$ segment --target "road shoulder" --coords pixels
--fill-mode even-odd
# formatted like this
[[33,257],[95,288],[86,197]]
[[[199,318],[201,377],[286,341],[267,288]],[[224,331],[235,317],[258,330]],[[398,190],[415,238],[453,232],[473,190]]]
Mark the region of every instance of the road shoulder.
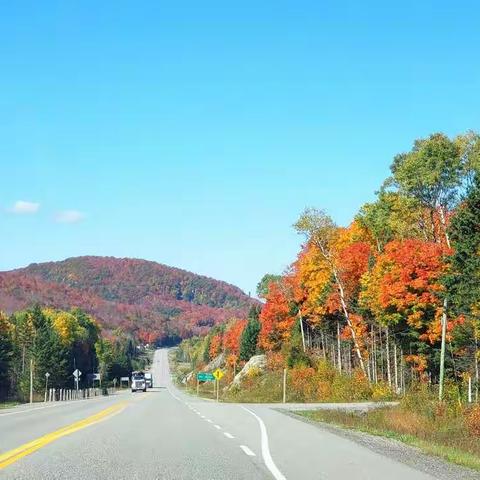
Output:
[[405,444],[397,440],[365,433],[322,422],[315,421],[285,409],[279,408],[275,408],[274,410],[297,420],[354,442],[377,453],[397,461],[440,480],[480,480],[480,473],[445,461],[437,457],[426,455],[419,449]]

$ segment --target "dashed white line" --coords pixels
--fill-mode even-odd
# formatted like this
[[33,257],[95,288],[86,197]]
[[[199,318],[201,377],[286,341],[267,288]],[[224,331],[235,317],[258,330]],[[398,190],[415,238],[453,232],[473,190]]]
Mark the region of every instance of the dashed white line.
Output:
[[244,445],[240,445],[240,447],[244,452],[246,455],[251,456],[255,456],[255,453],[251,451],[248,447]]
[[234,436],[227,432],[224,432],[224,434],[227,438],[232,439],[234,438]]
[[221,430],[221,426],[215,424],[214,427],[219,430]]
[[205,420],[209,423],[213,423],[213,421],[209,419],[207,419]]

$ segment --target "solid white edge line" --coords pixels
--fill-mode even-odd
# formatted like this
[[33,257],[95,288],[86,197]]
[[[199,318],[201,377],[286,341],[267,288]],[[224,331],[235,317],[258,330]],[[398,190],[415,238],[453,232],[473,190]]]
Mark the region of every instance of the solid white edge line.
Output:
[[256,456],[254,452],[250,450],[247,446],[243,445],[240,445],[240,447],[244,452],[246,455],[251,456]]
[[266,427],[262,419],[258,416],[251,410],[243,406],[240,407],[256,418],[260,426],[261,436],[261,442],[262,456],[265,464],[276,480],[286,480],[286,478],[280,471],[274,462],[270,452],[268,436]]

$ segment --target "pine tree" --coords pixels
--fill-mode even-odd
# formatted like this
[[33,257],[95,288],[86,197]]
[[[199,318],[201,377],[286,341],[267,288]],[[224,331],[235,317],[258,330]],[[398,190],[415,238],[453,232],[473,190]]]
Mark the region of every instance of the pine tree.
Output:
[[258,336],[261,328],[261,325],[259,321],[259,309],[256,307],[252,307],[250,311],[248,321],[246,327],[242,333],[240,347],[240,360],[247,361],[256,353]]
[[480,178],[477,176],[469,190],[465,199],[452,219],[449,231],[454,252],[450,258],[452,274],[447,279],[448,287],[452,301],[457,313],[470,315],[473,310],[480,308],[480,186]]
[[205,345],[203,353],[203,360],[206,364],[207,363],[210,361],[210,353],[211,337],[212,336],[208,335],[205,342]]
[[7,317],[0,311],[0,399],[4,398],[8,395],[10,388],[9,378],[13,349],[10,326]]
[[66,382],[69,377],[67,370],[69,354],[62,342],[50,319],[46,317],[37,305],[31,312],[33,325],[35,329],[35,334],[31,352],[34,368],[34,386],[35,390],[40,390],[44,387],[45,375],[48,371],[50,375],[50,381],[52,385],[67,386]]
[[478,174],[469,189],[466,198],[459,208],[451,222],[449,231],[454,252],[450,257],[451,272],[447,277],[445,282],[451,299],[451,304],[456,315],[462,315],[466,321],[453,332],[453,346],[465,353],[456,365],[474,376],[477,390],[480,382],[479,364],[480,354],[480,227],[480,179]]

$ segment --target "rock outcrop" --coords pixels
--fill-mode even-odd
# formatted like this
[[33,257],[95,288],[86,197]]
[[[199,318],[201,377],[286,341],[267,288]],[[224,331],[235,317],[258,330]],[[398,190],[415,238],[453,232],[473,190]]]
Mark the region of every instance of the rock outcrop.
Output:
[[235,377],[231,385],[233,387],[239,387],[243,379],[247,376],[253,372],[251,371],[261,372],[265,371],[267,363],[266,359],[266,355],[262,354],[260,355],[256,355],[250,358],[250,359],[245,365],[242,369]]

